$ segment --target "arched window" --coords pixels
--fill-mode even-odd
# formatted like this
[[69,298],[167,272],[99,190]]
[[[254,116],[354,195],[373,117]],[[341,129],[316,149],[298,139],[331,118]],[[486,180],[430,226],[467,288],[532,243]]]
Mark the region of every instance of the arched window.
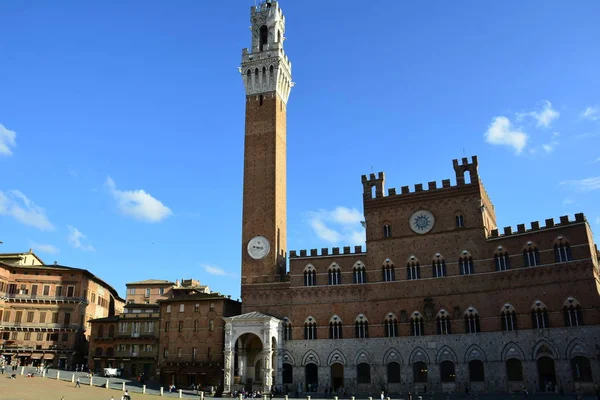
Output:
[[387,383],[401,383],[401,371],[400,364],[396,362],[391,362],[387,364]]
[[540,265],[540,258],[539,251],[537,247],[533,242],[529,241],[523,250],[524,263],[526,267],[531,267]]
[[329,338],[332,339],[342,339],[343,335],[342,337],[343,325],[341,319],[336,315],[335,315],[330,319],[329,324]]
[[443,361],[440,365],[440,372],[441,382],[446,383],[448,383],[455,382],[456,378],[455,369],[455,364],[451,361],[445,360],[447,361]]
[[416,383],[427,383],[428,381],[428,372],[427,365],[423,362],[417,362],[413,364],[413,382]]
[[583,317],[581,308],[577,300],[571,297],[570,297],[565,301],[563,309],[564,311],[565,327],[575,327],[583,325]]
[[494,259],[495,263],[496,271],[505,271],[509,269],[510,269],[510,260],[507,252],[503,248],[502,246],[498,246],[497,250],[494,255]]
[[444,335],[451,334],[451,322],[449,314],[445,309],[441,309],[438,314],[436,318],[436,322],[437,332],[438,335]]
[[473,307],[469,307],[465,313],[465,333],[480,333],[480,327],[479,316],[477,310]]
[[456,227],[459,228],[464,227],[464,219],[463,215],[459,214],[455,216]]
[[398,324],[397,319],[395,315],[391,313],[389,313],[386,317],[384,321],[385,338],[386,337],[397,337],[398,335]]
[[114,355],[114,348],[112,347],[111,347],[107,348],[106,356],[107,355],[109,357],[113,357]]
[[480,360],[473,360],[469,362],[469,376],[470,382],[484,382],[484,376],[485,378],[484,369],[484,365],[482,361]]
[[99,338],[103,338],[104,336],[104,326],[100,325],[102,326],[99,326],[98,331],[98,336]]
[[414,255],[409,257],[409,259],[407,263],[407,280],[413,280],[420,279],[420,265],[418,260]]
[[392,228],[391,224],[384,224],[383,227],[383,237],[386,238],[391,238],[392,236]]
[[570,261],[572,261],[572,255],[571,251],[570,244],[563,236],[559,236],[554,243],[554,254],[556,263],[560,263]]
[[537,299],[532,307],[532,327],[535,329],[542,329],[549,328],[549,318],[546,306],[540,301]]
[[415,311],[411,316],[410,320],[411,326],[411,335],[414,336],[423,336],[424,334],[424,321],[422,315],[417,311]]
[[103,349],[101,347],[98,347],[95,349],[95,353],[94,353],[96,357],[101,357],[103,352]]
[[286,316],[283,321],[283,335],[284,340],[292,340],[292,325],[288,318]]
[[356,318],[355,323],[355,337],[358,338],[368,338],[369,336],[369,325],[368,321],[364,315],[361,314]]
[[316,284],[316,271],[314,267],[310,264],[309,263],[304,270],[304,286],[315,286]]
[[355,284],[361,284],[366,283],[366,269],[363,263],[359,261],[357,262],[356,262],[353,268],[353,280]]
[[460,274],[463,275],[469,275],[474,273],[474,268],[472,256],[470,254],[467,250],[463,250],[463,251],[458,261],[459,262]]
[[108,331],[108,337],[110,338],[114,338],[114,333],[115,329],[114,325],[110,325]]
[[502,307],[501,312],[501,323],[502,331],[512,331],[517,330],[517,315],[515,310],[512,305],[507,303]]
[[260,36],[259,51],[263,51],[264,47],[268,42],[268,37],[269,31],[267,26],[266,25],[262,25],[260,28]]
[[328,272],[328,279],[329,285],[337,285],[341,284],[341,270],[339,266],[335,263],[334,263],[329,267]]
[[304,325],[304,339],[307,340],[316,340],[317,338],[317,325],[316,320],[312,317],[308,317],[305,322]]
[[287,363],[283,363],[283,372],[282,374],[283,384],[292,384],[293,382],[293,368],[291,364]]
[[593,382],[590,361],[587,357],[578,356],[571,359],[571,367],[574,381],[579,382]]
[[357,383],[360,384],[370,384],[371,382],[371,378],[370,365],[366,363],[361,363],[357,365]]
[[389,259],[386,259],[382,267],[382,277],[385,282],[395,281],[395,270],[393,262]]
[[446,264],[444,259],[441,255],[440,253],[437,253],[433,259],[432,264],[432,273],[433,277],[442,277],[446,276]]
[[519,359],[511,358],[506,361],[506,366],[507,380],[510,382],[523,381],[523,375],[522,364]]

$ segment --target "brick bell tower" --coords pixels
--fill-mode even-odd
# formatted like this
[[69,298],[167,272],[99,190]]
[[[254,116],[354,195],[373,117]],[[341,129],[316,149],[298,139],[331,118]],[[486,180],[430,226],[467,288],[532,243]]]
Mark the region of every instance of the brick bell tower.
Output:
[[242,51],[241,72],[246,93],[243,207],[242,246],[242,297],[245,284],[276,282],[280,281],[285,273],[286,257],[286,110],[288,98],[293,84],[291,78],[291,65],[284,51],[285,18],[277,1],[266,0],[251,8],[251,23],[252,47]]

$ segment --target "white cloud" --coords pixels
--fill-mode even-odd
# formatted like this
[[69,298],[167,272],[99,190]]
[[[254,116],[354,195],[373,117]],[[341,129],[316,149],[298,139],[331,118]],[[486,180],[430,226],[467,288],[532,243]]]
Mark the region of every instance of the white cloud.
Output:
[[230,273],[219,267],[208,265],[202,265],[202,267],[207,274],[218,276],[226,276],[235,277],[238,275],[231,273]]
[[70,244],[75,248],[85,251],[95,251],[94,247],[88,244],[81,243],[87,237],[83,233],[76,228],[72,226],[68,226],[69,233],[67,239]]
[[593,164],[598,163],[600,163],[600,157],[598,158],[592,162]]
[[361,223],[364,218],[361,212],[356,209],[351,209],[344,207],[337,207],[331,211],[323,210],[307,213],[308,223],[313,230],[317,237],[332,244],[342,243],[348,245],[362,245],[365,241],[365,233]]
[[521,153],[527,144],[529,138],[527,134],[517,129],[514,129],[509,119],[504,116],[497,116],[492,119],[492,121],[484,135],[487,142],[494,145],[506,145],[514,148],[517,154]]
[[596,190],[600,190],[600,176],[595,177],[577,180],[572,180],[560,182],[561,185],[569,186],[578,191],[586,193],[591,192]]
[[42,253],[53,254],[58,254],[60,251],[60,249],[52,245],[46,244],[40,244],[33,242],[32,241],[31,246],[31,247],[38,252]]
[[0,156],[12,156],[11,146],[12,148],[16,147],[16,133],[13,131],[7,129],[4,125],[0,124]]
[[105,185],[117,202],[120,211],[124,214],[139,220],[152,223],[159,222],[167,218],[173,214],[172,211],[161,202],[143,190],[122,191],[117,189],[114,180],[109,176],[106,180]]
[[563,200],[563,205],[571,205],[575,204],[575,200],[571,199],[573,198],[568,197]]
[[18,190],[14,190],[7,192],[0,192],[0,215],[7,215],[26,225],[31,226],[43,231],[53,230],[54,228],[45,213],[44,209],[38,206],[20,191]]
[[600,107],[587,107],[581,114],[581,118],[590,120],[595,121],[600,120]]
[[552,104],[548,101],[544,99],[542,107],[539,110],[535,111],[521,113],[517,113],[517,120],[520,121],[527,117],[531,117],[537,121],[537,126],[547,128],[551,126],[552,121],[559,118],[560,114],[559,112],[552,108]]

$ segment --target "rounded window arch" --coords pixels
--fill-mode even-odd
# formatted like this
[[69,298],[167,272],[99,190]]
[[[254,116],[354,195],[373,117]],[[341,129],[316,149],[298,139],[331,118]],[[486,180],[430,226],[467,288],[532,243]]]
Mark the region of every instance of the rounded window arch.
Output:
[[386,220],[383,224],[383,238],[392,238],[392,226],[391,222],[387,221]]
[[442,308],[438,313],[436,317],[436,326],[438,335],[444,335],[451,334],[451,321],[450,314],[446,310]]
[[537,329],[544,329],[550,327],[549,322],[549,317],[548,313],[547,308],[544,303],[539,300],[535,300],[533,304],[531,309],[532,315],[532,328]]
[[303,276],[304,274],[304,286],[315,286],[316,284],[316,270],[312,264],[308,264],[304,269]]
[[341,270],[338,264],[334,262],[329,266],[328,271],[328,281],[329,285],[338,285],[342,283],[341,278]]
[[259,47],[259,51],[263,51],[265,47],[268,43],[269,31],[268,27],[266,25],[262,25],[260,28],[259,32],[260,38]]
[[414,311],[411,315],[410,319],[411,329],[411,335],[414,336],[423,336],[424,334],[424,320],[422,314],[418,311]]
[[283,318],[283,339],[286,340],[292,340],[292,324],[288,317]]
[[385,318],[384,323],[385,336],[388,337],[397,337],[398,335],[398,321],[396,317],[393,313],[389,312]]
[[304,325],[304,339],[307,340],[316,340],[317,338],[317,323],[315,319],[311,316],[310,316],[305,320]]
[[496,271],[505,271],[510,269],[510,259],[507,250],[501,245],[497,247],[497,248],[494,254],[494,259]]
[[473,258],[470,252],[466,250],[463,250],[460,255],[458,261],[460,273],[462,275],[469,275],[474,274],[474,267]]
[[455,224],[456,228],[461,228],[465,227],[465,221],[463,212],[459,211],[457,212],[455,212]]
[[420,264],[418,258],[414,255],[412,255],[408,258],[407,263],[407,280],[413,280],[420,279],[421,276],[420,271]]
[[355,284],[361,284],[366,283],[366,268],[364,264],[360,261],[358,261],[354,264],[353,269],[353,280]]
[[343,323],[340,317],[336,315],[333,315],[329,322],[329,338],[332,339],[342,339],[343,337]]
[[447,275],[446,270],[446,263],[444,258],[440,253],[436,253],[432,260],[432,276],[435,277],[444,277]]
[[528,241],[525,245],[523,249],[523,253],[524,263],[526,267],[531,267],[540,265],[540,255],[539,250],[536,244],[532,241]]
[[355,337],[363,339],[364,338],[368,338],[369,336],[369,324],[368,320],[363,314],[359,314],[356,319],[355,322]]
[[99,338],[103,338],[104,336],[104,326],[102,325],[101,324],[98,328],[98,333],[97,333]]
[[465,313],[464,317],[465,323],[465,333],[480,333],[480,324],[478,311],[472,306],[470,306]]
[[517,314],[514,308],[511,304],[507,303],[501,308],[500,316],[501,320],[501,327],[502,331],[512,331],[517,330]]
[[390,260],[392,259],[387,258],[384,262],[382,266],[382,278],[384,282],[388,282],[395,281],[395,268],[394,263]]
[[570,244],[568,240],[563,236],[558,236],[554,241],[553,245],[554,251],[555,262],[558,263],[572,261],[572,254]]
[[563,307],[565,323],[565,327],[574,327],[583,325],[583,317],[582,310],[579,303],[576,299],[572,297],[568,297],[566,301],[564,302]]

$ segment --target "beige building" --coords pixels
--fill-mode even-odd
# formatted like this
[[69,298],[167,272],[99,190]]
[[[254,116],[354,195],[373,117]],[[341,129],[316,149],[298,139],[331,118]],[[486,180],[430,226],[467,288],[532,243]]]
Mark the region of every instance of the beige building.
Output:
[[115,315],[123,309],[124,301],[111,286],[87,270],[57,265],[45,265],[42,260],[31,252],[25,253],[0,254],[0,353],[10,362],[29,364],[49,363],[57,367],[70,369],[87,362],[88,341],[90,333],[88,320]]

